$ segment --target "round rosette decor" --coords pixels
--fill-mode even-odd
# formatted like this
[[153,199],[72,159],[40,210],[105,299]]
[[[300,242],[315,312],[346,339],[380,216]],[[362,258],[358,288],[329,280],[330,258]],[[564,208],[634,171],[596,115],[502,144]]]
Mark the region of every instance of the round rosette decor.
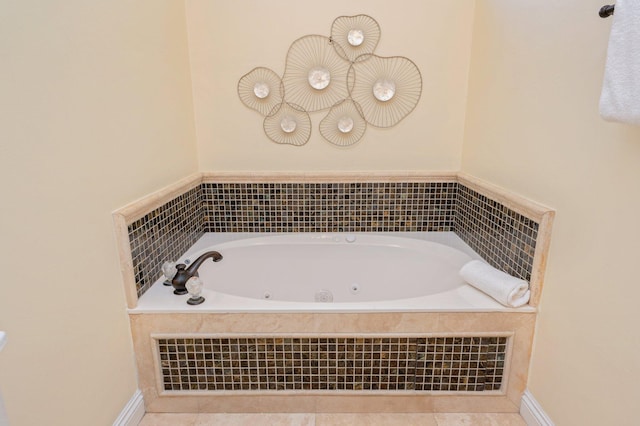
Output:
[[329,37],[317,35],[309,35],[296,40],[291,46],[287,54],[285,72],[283,78],[285,101],[299,106],[309,112],[319,111],[330,107],[337,102],[347,97],[347,79],[350,63],[344,60],[337,52],[342,48],[334,46]]
[[349,85],[351,98],[361,106],[365,120],[370,124],[376,127],[385,128],[394,126],[410,113],[416,106],[420,98],[422,89],[422,79],[418,67],[410,60],[404,57],[381,57],[374,55],[365,55],[354,62],[349,72]]
[[288,144],[298,146],[302,146],[309,140],[311,132],[311,121],[308,113],[301,107],[287,102],[283,102],[275,107],[273,109],[265,119],[263,123],[264,130],[267,136],[273,141],[280,144]]
[[319,127],[321,135],[328,141],[339,146],[347,146],[352,145],[359,141],[365,133],[367,124],[363,117],[361,109],[353,100],[348,99],[340,102],[333,106],[325,117],[321,122]]
[[283,90],[281,78],[273,71],[268,68],[262,67],[257,67],[242,77],[239,81],[237,90],[239,97],[245,106],[255,110],[266,117],[272,109],[283,102]]
[[335,19],[331,28],[331,40],[337,45],[342,48],[336,52],[350,62],[354,62],[359,58],[363,58],[363,54],[372,54],[377,46],[381,36],[381,31],[377,22],[372,18],[366,15],[358,15],[354,16],[342,16]]

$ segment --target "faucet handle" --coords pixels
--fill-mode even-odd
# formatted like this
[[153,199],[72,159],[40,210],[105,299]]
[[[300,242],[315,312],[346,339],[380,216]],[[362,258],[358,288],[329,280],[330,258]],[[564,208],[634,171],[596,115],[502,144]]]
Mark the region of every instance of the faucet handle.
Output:
[[190,297],[186,302],[191,305],[196,305],[200,304],[204,302],[205,298],[201,296],[204,285],[202,281],[199,277],[195,276],[189,279],[186,283],[186,288],[189,293]]
[[171,286],[172,284],[171,282],[174,276],[176,275],[177,271],[176,262],[171,261],[168,261],[164,262],[161,269],[165,280],[162,284],[166,286]]

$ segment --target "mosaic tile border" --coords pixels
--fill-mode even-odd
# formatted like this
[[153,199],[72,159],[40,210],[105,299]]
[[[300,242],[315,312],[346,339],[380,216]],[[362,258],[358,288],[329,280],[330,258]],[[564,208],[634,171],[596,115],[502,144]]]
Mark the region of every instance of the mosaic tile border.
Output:
[[360,391],[370,393],[396,391],[429,392],[475,392],[500,391],[503,385],[509,338],[504,336],[452,337],[273,337],[195,337],[156,338],[156,347],[163,390],[172,392],[195,391]]
[[178,258],[205,232],[362,232],[453,231],[487,261],[494,266],[520,278],[531,281],[539,227],[539,223],[458,182],[378,182],[318,183],[279,182],[271,183],[256,182],[246,183],[202,183],[185,192],[128,225],[128,235],[137,297],[141,296],[160,276],[160,266],[165,260]]
[[161,264],[168,259],[177,259],[203,235],[202,224],[203,217],[200,187],[195,187],[152,211],[127,226],[137,293],[139,298],[161,275]]
[[457,197],[454,232],[489,263],[493,266],[519,278],[530,281],[533,268],[539,225],[538,223],[477,192],[460,184]]
[[203,196],[205,219],[204,227],[206,232],[379,232],[422,231],[451,231],[453,227],[457,186],[455,182],[423,183],[367,182],[358,183],[203,183]]

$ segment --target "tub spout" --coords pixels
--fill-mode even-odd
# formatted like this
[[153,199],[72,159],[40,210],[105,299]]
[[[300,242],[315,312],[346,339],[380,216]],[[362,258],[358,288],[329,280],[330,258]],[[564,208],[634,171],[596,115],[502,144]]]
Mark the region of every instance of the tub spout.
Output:
[[187,294],[186,283],[192,276],[198,276],[198,270],[204,261],[210,258],[215,262],[222,260],[222,255],[216,251],[209,251],[200,256],[187,268],[185,264],[180,264],[176,265],[177,271],[171,282],[174,289],[174,294],[179,295]]

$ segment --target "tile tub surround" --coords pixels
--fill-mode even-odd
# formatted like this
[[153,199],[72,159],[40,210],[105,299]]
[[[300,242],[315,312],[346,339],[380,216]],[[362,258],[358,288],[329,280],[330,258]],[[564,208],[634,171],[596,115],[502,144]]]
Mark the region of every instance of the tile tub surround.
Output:
[[530,305],[536,306],[540,297],[554,211],[467,175],[456,173],[331,174],[275,173],[257,174],[204,173],[193,175],[115,212],[114,217],[128,307],[135,307],[138,299],[160,275],[160,266],[166,259],[175,259],[206,231],[223,232],[333,232],[453,231],[493,266],[530,281],[532,293]]
[[[147,412],[202,413],[228,412],[233,413],[267,412],[294,413],[440,413],[447,412],[476,413],[517,413],[526,384],[536,313],[530,310],[513,312],[331,313],[215,313],[129,314],[141,387]],[[217,233],[238,226],[269,227],[276,230],[319,232],[345,229],[401,231],[453,230],[473,248],[498,264],[507,258],[507,265],[519,266],[530,276],[534,307],[540,292],[553,215],[553,211],[466,175],[455,173],[340,174],[217,174],[205,173],[192,176],[113,213],[129,307],[134,308],[147,281],[136,283],[136,272],[148,270],[141,263],[158,266],[166,259],[153,256],[168,256],[172,240],[162,240],[162,227],[169,223],[187,227],[188,232],[174,234],[179,246],[197,234],[218,226]],[[188,390],[187,394],[165,389],[157,343],[159,338],[221,338],[228,337],[265,338],[276,335],[321,336],[429,336],[434,337],[509,336],[508,359],[500,389],[481,392],[418,391],[414,389],[368,394],[359,390],[317,391],[226,391]],[[200,193],[200,205],[196,201],[195,193]],[[136,238],[144,243],[131,245]],[[189,224],[200,223],[200,229]]]
[[202,183],[205,216],[204,227],[207,232],[337,232],[452,231],[454,224],[457,182],[366,182],[344,183]]
[[[115,211],[112,216],[114,225],[124,287],[128,307],[134,307],[137,303],[138,297],[161,275],[157,274],[165,256],[174,255],[171,250],[174,242],[159,232],[163,229],[179,240],[177,246],[179,250],[191,244],[201,236],[200,203],[189,194],[199,194],[199,189],[202,182],[202,175],[198,173],[182,179],[173,184]],[[196,227],[187,225],[186,233],[182,227],[186,224],[185,217],[196,218]],[[170,213],[164,219],[160,218],[166,213]],[[166,224],[171,224],[172,229]]]
[[363,391],[372,394],[391,391],[442,392],[475,392],[500,391],[504,383],[506,360],[509,355],[509,335],[489,337],[484,334],[476,337],[365,336],[361,335],[347,336],[319,336],[312,335],[300,336],[281,335],[254,337],[241,336],[203,337],[154,337],[157,345],[164,391],[174,391],[178,394],[194,391],[208,391],[217,393],[229,391]]
[[[303,313],[291,314],[148,314],[130,315],[139,374],[139,384],[143,394],[147,412],[460,412],[518,412],[521,398],[526,386],[526,381],[536,313],[501,312],[497,313],[400,313],[344,314]],[[363,391],[306,391],[302,393],[282,391],[190,391],[186,393],[165,390],[161,373],[161,360],[157,350],[156,339],[172,336],[202,337],[243,335],[249,337],[281,335],[310,335],[366,335],[383,333],[402,337],[411,334],[450,335],[497,334],[509,335],[511,347],[505,369],[505,383],[500,391],[476,392],[437,392],[397,391],[374,393]]]
[[129,239],[132,259],[135,259],[134,268],[137,295],[141,294],[152,285],[157,277],[158,267],[158,259],[176,259],[189,249],[203,234],[202,225],[202,215],[201,191],[200,187],[195,187],[184,193],[132,223],[128,227]]

